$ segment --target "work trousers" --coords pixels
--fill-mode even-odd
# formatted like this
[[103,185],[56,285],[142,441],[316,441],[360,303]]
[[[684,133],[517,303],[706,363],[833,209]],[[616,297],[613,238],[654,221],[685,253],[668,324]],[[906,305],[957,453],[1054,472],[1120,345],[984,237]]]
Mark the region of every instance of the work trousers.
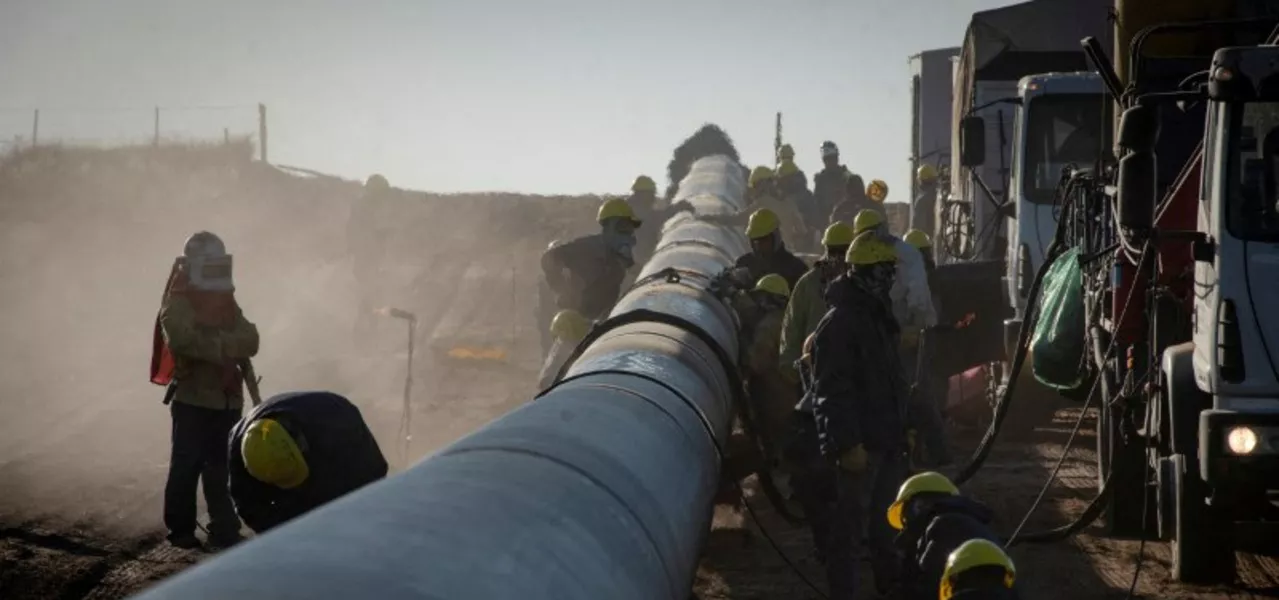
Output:
[[933,384],[928,353],[930,349],[927,335],[922,335],[918,345],[903,346],[900,351],[901,362],[907,378],[914,386],[910,396],[912,423],[920,438],[917,443],[921,444],[929,464],[936,465],[950,462],[951,458],[945,434],[945,425],[941,410],[941,402],[937,386]]
[[164,495],[164,522],[172,537],[194,534],[197,523],[196,485],[201,482],[210,517],[208,531],[210,538],[229,538],[239,534],[240,524],[228,492],[228,440],[230,432],[241,416],[239,409],[221,410],[199,407],[175,401],[170,404],[172,420],[170,465]]
[[830,464],[830,476],[833,481],[832,487],[838,494],[829,525],[827,574],[832,600],[850,599],[854,597],[856,586],[856,560],[862,554],[864,540],[869,542],[869,555],[877,591],[883,594],[897,583],[900,563],[894,543],[896,533],[887,521],[886,514],[906,476],[907,464],[903,454],[895,453],[870,453],[867,468],[864,472],[853,474]]

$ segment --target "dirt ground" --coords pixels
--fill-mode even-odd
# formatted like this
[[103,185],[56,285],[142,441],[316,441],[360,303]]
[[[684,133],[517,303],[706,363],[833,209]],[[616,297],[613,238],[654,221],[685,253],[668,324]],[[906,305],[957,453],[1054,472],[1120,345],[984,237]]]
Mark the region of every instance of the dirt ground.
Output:
[[[395,255],[379,297],[418,316],[410,442],[404,444],[402,391],[406,366],[405,323],[380,321],[371,342],[356,348],[350,342],[357,298],[343,231],[350,200],[359,194],[353,183],[291,177],[247,163],[179,153],[122,153],[50,156],[0,168],[0,331],[8,342],[0,352],[0,598],[122,598],[198,561],[204,554],[170,548],[162,541],[161,495],[167,463],[168,422],[158,389],[144,381],[153,319],[168,266],[188,233],[202,227],[221,233],[236,258],[237,295],[247,314],[261,329],[264,350],[256,362],[265,393],[326,388],[349,396],[360,406],[395,468],[402,468],[531,397],[538,359],[530,301],[537,271],[536,257],[550,240],[589,226],[594,206],[583,199],[403,196]],[[696,592],[701,599],[818,598],[770,546],[765,531],[817,586],[824,588],[822,573],[810,559],[809,535],[780,521],[760,495],[749,499],[760,520],[726,511],[718,513],[697,578]],[[1139,541],[1103,539],[1096,525],[1069,541],[1013,549],[1027,598],[1124,598],[1137,561]],[[1079,408],[1065,405],[1053,415],[1045,410],[1033,432],[1003,442],[965,491],[995,507],[1001,531],[1011,531],[1031,503],[1059,454]],[[1260,554],[1241,553],[1238,586],[1208,589],[1168,585],[1167,545],[1149,542],[1145,547],[1138,593],[1170,599],[1279,597],[1279,562]],[[1061,524],[1080,512],[1093,492],[1093,436],[1086,424],[1056,486],[1029,525],[1036,531]],[[978,432],[965,430],[954,437],[958,450],[971,450]]]

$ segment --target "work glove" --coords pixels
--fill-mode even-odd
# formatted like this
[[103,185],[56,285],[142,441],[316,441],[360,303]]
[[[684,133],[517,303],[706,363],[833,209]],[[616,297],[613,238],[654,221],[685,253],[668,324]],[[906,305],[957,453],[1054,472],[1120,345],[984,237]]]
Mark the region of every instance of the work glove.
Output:
[[839,468],[850,473],[859,474],[865,471],[868,465],[868,454],[863,445],[859,444],[843,452],[837,461]]
[[732,280],[743,289],[748,289],[752,287],[751,274],[749,269],[745,267],[737,267],[732,270],[731,273]]

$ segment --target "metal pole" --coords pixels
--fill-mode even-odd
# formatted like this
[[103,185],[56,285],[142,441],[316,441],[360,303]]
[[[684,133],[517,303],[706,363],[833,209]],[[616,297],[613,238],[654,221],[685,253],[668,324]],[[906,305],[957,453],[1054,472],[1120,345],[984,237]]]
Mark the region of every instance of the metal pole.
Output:
[[267,142],[268,142],[267,127],[267,113],[265,104],[259,103],[258,107],[259,117],[259,133],[260,161],[264,163],[268,163]]
[[153,141],[153,147],[158,147],[160,139],[160,109],[158,106],[154,108],[154,118]]
[[32,129],[32,140],[31,144],[33,148],[38,146],[38,142],[40,115],[39,109],[35,109],[34,113]]
[[733,215],[742,211],[745,182],[741,164],[718,155],[696,161],[674,200],[687,200],[696,212],[672,216],[650,262],[605,322],[596,327],[559,383],[539,397],[403,472],[339,500],[216,557],[148,591],[140,598],[388,598],[574,600],[687,600],[710,523],[720,464],[719,450],[728,436],[739,382],[731,375],[738,342],[731,310],[706,290],[709,280],[748,248],[743,235],[734,227],[700,217]]

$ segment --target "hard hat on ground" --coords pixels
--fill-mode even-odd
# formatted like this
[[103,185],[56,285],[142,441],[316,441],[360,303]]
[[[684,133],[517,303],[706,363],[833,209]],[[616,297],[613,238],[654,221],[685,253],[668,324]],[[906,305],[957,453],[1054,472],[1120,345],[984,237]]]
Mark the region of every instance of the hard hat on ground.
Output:
[[904,235],[903,240],[916,248],[922,250],[933,247],[930,237],[924,232],[918,229],[911,229]]
[[779,217],[773,210],[766,209],[760,209],[751,214],[745,233],[749,239],[758,239],[771,235],[779,229],[780,223]]
[[241,454],[246,469],[252,477],[267,484],[284,489],[292,489],[304,483],[309,475],[308,465],[295,439],[281,423],[273,419],[263,418],[252,422],[244,433],[240,445]]
[[632,207],[624,200],[620,198],[611,198],[602,203],[597,214],[597,220],[601,225],[610,219],[622,219],[630,221],[637,227],[642,223],[636,216]]
[[775,174],[778,177],[786,177],[798,173],[800,168],[790,159],[784,159],[778,167]]
[[1001,567],[1005,572],[1003,585],[1011,590],[1016,580],[1016,568],[1009,556],[999,545],[984,539],[972,539],[962,544],[948,556],[939,589],[939,600],[950,600],[954,595],[955,579],[960,575],[973,569],[984,567]]
[[386,178],[380,174],[373,174],[367,178],[364,186],[366,191],[371,192],[382,192],[389,189],[389,184]]
[[759,279],[754,289],[758,291],[764,292],[783,297],[788,298],[790,294],[790,290],[788,282],[781,276],[777,274],[768,274]]
[[581,314],[573,310],[562,310],[555,314],[550,325],[550,332],[557,338],[572,342],[577,342],[585,338],[591,327],[590,322]]
[[846,256],[846,262],[851,265],[860,266],[882,263],[894,262],[898,259],[895,249],[890,245],[880,240],[874,234],[866,233],[857,236],[849,247]]
[[824,141],[820,149],[822,159],[829,157],[838,156],[839,150],[835,143],[831,141]]
[[790,160],[795,157],[795,153],[793,147],[789,144],[784,144],[780,147],[778,157],[784,160]]
[[876,202],[884,202],[888,194],[888,186],[883,180],[875,179],[868,184],[866,192],[868,198]]
[[917,179],[921,182],[931,182],[936,180],[938,176],[937,170],[932,164],[924,163],[917,168]]
[[637,193],[654,193],[658,190],[655,181],[650,177],[646,175],[639,175],[634,181],[630,191]]
[[858,235],[866,231],[882,225],[884,221],[882,214],[874,209],[862,209],[855,217],[853,226],[854,234]]
[[933,493],[951,495],[958,495],[958,489],[949,479],[940,473],[934,472],[924,472],[910,477],[901,485],[896,500],[889,508],[887,512],[887,520],[894,529],[901,530],[905,524],[903,512],[906,504],[917,495],[923,493]]
[[823,235],[822,242],[822,246],[833,247],[847,246],[851,244],[855,236],[853,228],[840,220],[828,226]]
[[772,169],[766,166],[757,166],[751,173],[749,179],[749,187],[754,188],[759,184],[773,178],[774,174]]
[[181,269],[192,288],[204,291],[225,292],[234,291],[232,272],[232,256],[226,252],[225,243],[216,235],[207,231],[200,231],[189,237],[184,244],[183,255],[180,260]]

